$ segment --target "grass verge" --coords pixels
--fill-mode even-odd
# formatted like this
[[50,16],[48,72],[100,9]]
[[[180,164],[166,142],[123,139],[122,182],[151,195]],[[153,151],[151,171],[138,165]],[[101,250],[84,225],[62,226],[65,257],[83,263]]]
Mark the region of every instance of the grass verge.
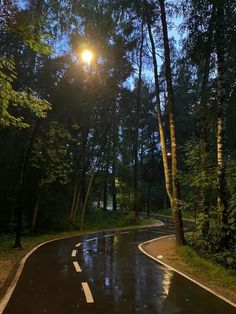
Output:
[[[158,210],[160,209],[156,210],[158,211],[152,212],[152,214],[156,214],[164,217],[172,217],[172,213],[170,208],[168,209],[164,209]],[[194,220],[195,222],[195,217],[193,212],[187,211],[182,211],[182,215],[183,219],[188,220],[193,222]]]
[[[110,212],[96,211],[92,212],[86,217],[83,231],[79,231],[79,224],[72,229],[67,230],[58,232],[48,232],[44,234],[26,236],[22,238],[22,244],[24,249],[29,249],[35,246],[40,243],[45,242],[57,238],[71,236],[75,236],[90,232],[93,232],[105,229],[122,228],[133,228],[144,225],[153,224],[154,220],[146,217],[141,217],[137,220],[133,213],[118,212],[116,213]],[[17,249],[15,250],[12,249],[14,241],[14,235],[0,235],[0,256],[11,251],[18,251]]]
[[191,248],[187,246],[177,248],[177,252],[178,256],[182,258],[191,268],[196,274],[197,276],[207,278],[209,282],[215,283],[226,288],[232,289],[236,291],[236,270],[231,269],[227,269],[220,265],[208,259],[202,257],[198,255],[196,251]]

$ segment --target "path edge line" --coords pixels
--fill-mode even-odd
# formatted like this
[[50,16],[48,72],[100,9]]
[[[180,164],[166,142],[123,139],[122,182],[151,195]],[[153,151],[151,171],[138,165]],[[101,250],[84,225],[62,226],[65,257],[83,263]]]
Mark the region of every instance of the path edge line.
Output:
[[[30,256],[33,253],[39,248],[44,245],[53,242],[69,238],[77,237],[90,234],[94,234],[106,231],[121,230],[132,230],[136,229],[136,228],[130,228],[128,227],[123,229],[123,226],[120,230],[120,228],[116,228],[104,230],[98,230],[81,234],[68,236],[61,237],[43,242],[34,247],[34,248],[27,253],[26,254],[20,261],[14,277],[6,291],[6,292],[0,301],[0,314],[2,314],[16,286],[20,276],[22,272],[26,261]],[[156,227],[160,227],[164,225],[164,223],[157,219],[154,219],[160,224],[154,226],[150,225],[146,225],[146,228]],[[138,226],[137,225],[137,229],[141,228],[145,227],[145,225],[143,226]]]
[[[16,271],[16,273],[7,290],[3,297],[0,301],[0,314],[2,314],[16,286],[20,276],[23,270],[25,264],[28,258],[38,249],[42,246],[49,243],[64,239],[76,237],[80,236],[81,235],[76,236],[77,235],[73,235],[71,236],[67,236],[49,240],[41,243],[36,246],[32,249],[20,260],[19,265]],[[87,235],[85,234],[87,233],[83,234],[82,235]],[[93,232],[96,233],[98,232]]]
[[168,236],[164,236],[147,241],[144,242],[138,245],[139,250],[144,254],[155,261],[163,266],[168,269],[173,271],[177,273],[201,287],[209,292],[213,294],[217,297],[221,299],[232,306],[236,308],[236,303],[228,299],[210,288],[196,280],[180,271],[173,267],[162,261],[161,261],[145,251],[142,247],[142,246],[152,242],[167,238],[173,238],[176,236],[172,235],[166,235]]
[[50,240],[40,244],[35,247],[30,251],[20,260],[19,265],[16,271],[16,273],[6,292],[0,302],[0,314],[2,314],[13,292],[17,283],[22,272],[26,261],[30,255],[38,249],[38,248],[47,243],[55,241],[56,240]]

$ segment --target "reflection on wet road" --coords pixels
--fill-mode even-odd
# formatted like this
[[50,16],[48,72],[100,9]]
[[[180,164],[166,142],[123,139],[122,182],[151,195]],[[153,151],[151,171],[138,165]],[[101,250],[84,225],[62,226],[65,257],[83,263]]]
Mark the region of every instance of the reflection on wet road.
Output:
[[119,232],[105,232],[60,240],[46,244],[33,253],[26,262],[24,270],[12,295],[3,313],[8,314],[37,314],[47,313],[54,314],[95,313],[105,314],[126,313],[189,314],[231,314],[236,313],[236,309],[188,280],[162,267],[141,253],[138,249],[138,244],[158,236],[171,233],[170,227],[163,226],[154,228]]

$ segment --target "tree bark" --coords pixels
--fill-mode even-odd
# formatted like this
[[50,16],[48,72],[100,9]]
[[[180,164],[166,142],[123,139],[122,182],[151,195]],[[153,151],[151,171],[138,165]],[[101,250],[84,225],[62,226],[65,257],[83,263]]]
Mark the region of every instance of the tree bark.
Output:
[[117,210],[117,206],[116,191],[116,155],[113,150],[113,155],[112,172],[112,197],[113,207],[113,211],[116,211]]
[[69,215],[69,223],[72,224],[73,217],[75,208],[76,201],[77,197],[78,189],[78,182],[77,178],[76,178],[74,186],[74,189],[72,202]]
[[107,170],[105,176],[105,181],[103,187],[103,211],[107,211],[107,206],[108,192],[107,194],[108,185],[107,178],[108,180],[107,175]]
[[[201,97],[198,115],[199,123],[198,123],[200,138],[200,154],[201,170],[206,176],[208,171],[206,167],[207,160],[207,156],[208,134],[208,124],[206,120],[206,107],[208,99],[209,99],[208,86],[210,67],[210,62],[212,50],[213,23],[214,16],[215,12],[215,8],[213,6],[211,17],[209,23],[208,33],[208,37],[206,43],[206,53],[204,65],[204,70],[202,83],[201,88]],[[208,190],[205,186],[200,189],[200,196],[202,205],[201,206],[201,210],[204,215],[204,219],[202,229],[202,234],[204,238],[208,236],[210,224],[209,219],[209,203],[208,201],[209,197]]]
[[72,225],[75,225],[77,213],[78,211],[80,198],[81,188],[79,188],[77,192],[76,200],[73,213],[72,220]]
[[[82,204],[85,204],[86,202],[86,192],[88,187],[87,186],[87,182],[86,175],[84,172],[81,176],[81,181],[80,179],[81,187],[81,198]],[[86,205],[87,207],[87,204]]]
[[163,122],[161,111],[160,98],[160,90],[159,81],[158,68],[156,56],[156,50],[151,27],[151,21],[147,5],[147,1],[145,0],[144,3],[145,7],[145,11],[148,29],[149,36],[152,50],[153,64],[154,73],[155,87],[156,105],[157,119],[158,127],[160,135],[161,150],[162,154],[162,158],[164,170],[165,181],[165,185],[168,196],[171,201],[172,198],[172,190],[170,177],[170,173],[168,163],[168,161],[166,143],[166,137]]
[[88,186],[86,193],[86,194],[82,210],[80,224],[80,230],[83,230],[84,226],[84,217],[87,205],[89,194],[92,184],[95,173],[95,169],[92,173]]
[[20,180],[19,186],[20,185],[18,206],[16,213],[17,215],[15,239],[14,248],[22,248],[21,242],[22,232],[23,218],[24,208],[23,210],[24,202],[24,193],[26,181],[26,178],[30,160],[30,157],[34,141],[35,140],[40,121],[38,120],[37,120],[30,139],[29,144],[26,150],[25,154],[23,158],[23,162]]
[[164,0],[159,0],[161,12],[161,18],[163,37],[164,46],[165,66],[165,72],[167,85],[168,99],[168,112],[170,133],[171,153],[172,182],[172,188],[173,196],[171,200],[171,204],[173,221],[175,230],[176,241],[177,245],[183,245],[185,242],[183,228],[182,214],[181,209],[179,203],[180,198],[179,193],[179,184],[177,176],[178,169],[177,160],[177,154],[176,131],[175,127],[174,106],[174,97],[172,79],[170,53],[168,34],[165,7]]
[[217,161],[218,171],[217,175],[218,181],[218,208],[219,214],[221,218],[221,222],[223,226],[228,226],[227,207],[227,202],[226,179],[226,115],[225,87],[225,38],[224,31],[225,27],[224,14],[224,1],[218,1],[216,5],[217,14],[216,29],[216,39],[217,61],[217,70],[218,74],[217,81]]
[[144,37],[143,22],[142,24],[142,28],[141,41],[139,55],[139,66],[138,64],[139,70],[138,77],[137,98],[136,110],[135,117],[136,115],[135,131],[134,152],[134,200],[133,209],[135,213],[135,216],[138,217],[139,215],[139,202],[138,197],[139,199],[138,188],[139,190],[138,183],[138,158],[139,138],[139,128],[140,108],[141,89],[142,81],[142,67],[143,47]]
[[42,191],[44,183],[44,180],[42,179],[39,184],[39,188],[38,197],[34,208],[32,221],[32,225],[31,228],[33,232],[35,230],[38,214],[40,201],[41,199]]
[[116,154],[118,141],[117,136],[117,114],[116,103],[114,103],[113,122],[113,134],[112,153],[112,195],[113,211],[115,211],[117,210],[117,206],[116,189],[116,172],[117,156],[117,152]]
[[147,201],[147,215],[149,218],[150,214],[150,198],[151,186],[152,186],[150,182],[149,181],[148,186]]

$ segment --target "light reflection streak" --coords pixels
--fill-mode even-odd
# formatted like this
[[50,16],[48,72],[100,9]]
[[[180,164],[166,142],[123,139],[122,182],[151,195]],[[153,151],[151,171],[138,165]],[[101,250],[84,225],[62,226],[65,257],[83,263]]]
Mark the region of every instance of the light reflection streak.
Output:
[[[128,302],[131,307],[138,311],[143,307],[143,300],[150,297],[150,293],[155,299],[151,306],[148,302],[145,306],[149,309],[161,311],[169,293],[173,274],[169,271],[163,270],[157,267],[150,279],[149,268],[147,262],[143,260],[142,255],[137,254],[131,249],[139,240],[139,233],[136,231],[131,240],[129,236],[128,246],[126,237],[121,237],[119,233],[110,236],[99,238],[98,241],[83,241],[83,252],[82,259],[86,270],[96,270],[97,275],[95,277],[91,276],[90,280],[100,281],[100,286],[105,294],[108,298],[113,297],[113,305]],[[128,270],[132,264],[132,271]],[[156,291],[156,286],[160,287],[160,289]],[[133,304],[133,299],[136,302]]]
[[165,300],[168,295],[170,290],[171,280],[172,282],[173,273],[167,270],[163,271],[163,283],[162,288],[163,286],[163,293],[164,291],[163,296]]

